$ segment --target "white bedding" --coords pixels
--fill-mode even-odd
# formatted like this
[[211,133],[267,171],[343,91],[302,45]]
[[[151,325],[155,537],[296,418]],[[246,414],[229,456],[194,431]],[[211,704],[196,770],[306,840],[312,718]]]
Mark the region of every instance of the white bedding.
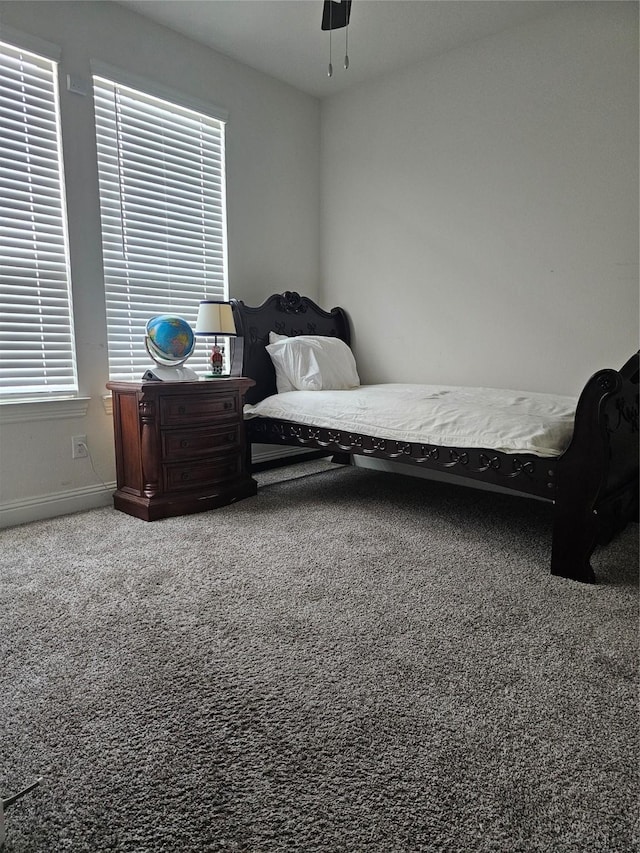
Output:
[[400,441],[465,448],[484,448],[510,453],[532,453],[544,457],[556,457],[565,450],[571,440],[577,399],[570,397],[496,389],[408,384],[379,384],[337,391],[291,391],[271,396],[255,405],[245,405],[244,418],[265,417]]

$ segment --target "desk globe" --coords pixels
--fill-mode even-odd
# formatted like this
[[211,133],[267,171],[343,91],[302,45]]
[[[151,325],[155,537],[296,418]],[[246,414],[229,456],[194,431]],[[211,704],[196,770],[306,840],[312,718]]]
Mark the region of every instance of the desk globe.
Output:
[[193,381],[199,378],[195,371],[182,366],[193,353],[195,346],[195,337],[190,325],[185,319],[179,316],[167,314],[162,314],[152,318],[146,323],[145,343],[148,354],[158,366],[152,370],[146,372],[143,378],[170,381]]

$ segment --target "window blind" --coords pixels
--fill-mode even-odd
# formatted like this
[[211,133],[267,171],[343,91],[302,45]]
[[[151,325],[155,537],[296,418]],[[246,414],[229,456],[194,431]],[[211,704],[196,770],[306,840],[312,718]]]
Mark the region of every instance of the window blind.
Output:
[[[194,326],[201,299],[226,299],[228,294],[226,270],[226,211],[224,165],[224,121],[96,75],[94,85],[110,378],[115,379],[137,379],[153,365],[144,345],[145,324],[152,316],[165,313],[181,315]],[[207,371],[209,346],[200,342],[187,365],[200,372]]]
[[61,151],[57,86],[57,64],[52,60],[0,41],[0,395],[5,398],[53,393],[76,393],[77,386]]

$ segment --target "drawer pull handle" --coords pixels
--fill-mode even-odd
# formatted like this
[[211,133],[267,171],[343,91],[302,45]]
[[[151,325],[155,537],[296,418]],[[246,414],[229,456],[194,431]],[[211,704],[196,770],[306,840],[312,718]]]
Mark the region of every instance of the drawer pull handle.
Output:
[[189,480],[190,476],[189,472],[185,471],[183,471],[181,475],[181,479],[184,481]]
[[180,447],[183,448],[187,448],[190,446],[190,442],[186,439],[182,439],[180,443]]
[[178,406],[178,414],[182,415],[185,414],[186,409],[185,406]]
[[225,402],[224,405],[224,409],[227,410],[228,410],[232,408],[232,403],[230,402]]
[[235,439],[235,434],[234,432],[230,432],[227,436],[227,440],[232,443]]

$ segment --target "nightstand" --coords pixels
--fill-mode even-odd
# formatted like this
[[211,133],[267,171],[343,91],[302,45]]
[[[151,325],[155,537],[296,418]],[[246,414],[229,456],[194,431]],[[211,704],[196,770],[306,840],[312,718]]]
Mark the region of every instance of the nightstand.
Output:
[[151,381],[106,383],[112,392],[117,480],[117,489],[114,495],[114,508],[148,521],[213,509],[255,494],[258,486],[247,472],[243,418],[243,402],[246,391],[255,384],[250,378],[232,377],[198,381],[173,382]]

